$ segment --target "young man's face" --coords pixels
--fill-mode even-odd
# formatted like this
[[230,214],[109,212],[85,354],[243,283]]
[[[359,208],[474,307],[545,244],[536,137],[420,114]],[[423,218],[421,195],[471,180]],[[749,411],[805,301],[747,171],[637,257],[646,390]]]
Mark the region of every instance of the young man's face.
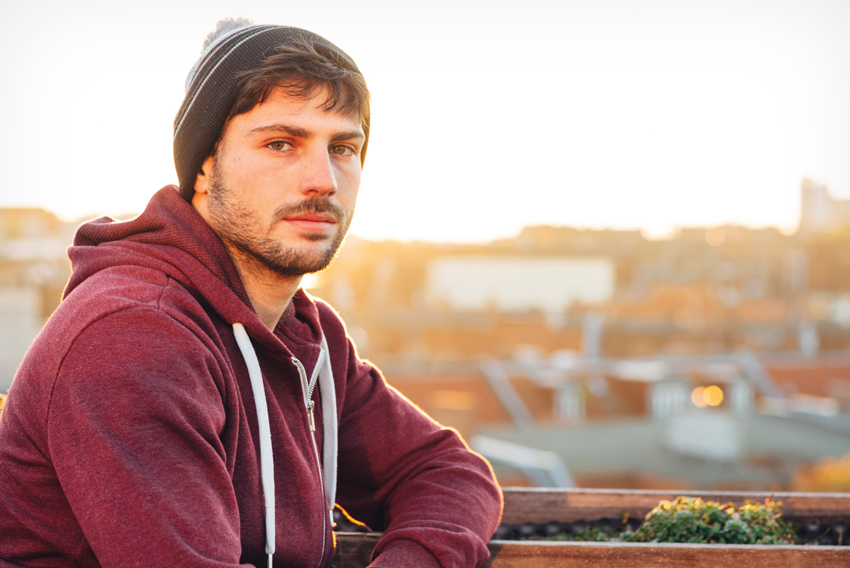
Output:
[[328,264],[341,244],[351,221],[360,184],[361,166],[360,154],[365,137],[357,116],[347,116],[320,108],[327,98],[324,91],[307,100],[293,99],[277,88],[267,100],[247,113],[235,117],[226,125],[216,154],[207,159],[196,181],[193,204],[223,241],[241,269],[266,269],[283,276],[296,276],[320,270]]

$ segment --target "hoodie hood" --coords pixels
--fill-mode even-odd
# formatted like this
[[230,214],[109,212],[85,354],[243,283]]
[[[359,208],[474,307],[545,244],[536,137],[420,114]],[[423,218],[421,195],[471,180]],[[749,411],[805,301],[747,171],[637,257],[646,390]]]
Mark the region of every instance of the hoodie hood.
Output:
[[[207,302],[229,324],[242,323],[252,338],[263,343],[279,342],[256,315],[237,269],[220,239],[193,207],[179,196],[176,186],[170,185],[161,189],[154,195],[143,213],[134,219],[122,223],[106,216],[81,225],[68,252],[72,267],[72,275],[63,294],[65,299],[84,282],[101,272],[123,267],[140,267],[158,271],[179,282],[197,298]],[[318,344],[322,338],[315,302],[300,288],[282,316],[279,326],[296,327],[290,334]]]

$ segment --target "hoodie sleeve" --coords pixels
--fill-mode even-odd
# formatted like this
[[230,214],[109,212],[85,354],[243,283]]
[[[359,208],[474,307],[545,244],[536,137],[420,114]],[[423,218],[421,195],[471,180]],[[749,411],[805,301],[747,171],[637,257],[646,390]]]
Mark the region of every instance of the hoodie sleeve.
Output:
[[51,459],[69,505],[80,524],[84,536],[101,566],[157,566],[238,567],[241,547],[238,508],[220,435],[226,423],[219,363],[197,335],[158,310],[139,308],[118,311],[89,325],[74,342],[61,365],[51,400],[47,431]]
[[455,430],[440,426],[388,384],[374,367],[358,359],[355,349],[347,338],[337,336],[335,342],[328,338],[331,353],[344,351],[348,357],[343,366],[334,362],[334,374],[347,371],[344,393],[338,393],[342,402],[339,432],[339,474],[337,502],[352,516],[384,534],[376,546],[371,566],[375,568],[475,567],[488,558],[487,543],[498,525],[502,507],[502,496],[489,465],[482,457],[471,451]]

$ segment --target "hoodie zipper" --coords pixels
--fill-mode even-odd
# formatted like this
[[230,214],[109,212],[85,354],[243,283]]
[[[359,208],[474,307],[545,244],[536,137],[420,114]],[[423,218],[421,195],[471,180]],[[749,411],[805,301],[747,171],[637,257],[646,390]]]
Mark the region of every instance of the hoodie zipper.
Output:
[[[321,460],[319,456],[318,450],[315,438],[315,425],[314,410],[315,404],[312,398],[317,382],[320,370],[325,361],[325,351],[321,349],[316,365],[312,374],[308,382],[306,371],[302,363],[295,357],[290,358],[298,371],[301,382],[305,405],[307,412],[309,425],[311,432],[311,439],[318,470],[321,490],[322,508],[325,509],[325,491]],[[323,514],[322,550],[319,565],[321,565],[324,559],[327,535],[327,515]]]

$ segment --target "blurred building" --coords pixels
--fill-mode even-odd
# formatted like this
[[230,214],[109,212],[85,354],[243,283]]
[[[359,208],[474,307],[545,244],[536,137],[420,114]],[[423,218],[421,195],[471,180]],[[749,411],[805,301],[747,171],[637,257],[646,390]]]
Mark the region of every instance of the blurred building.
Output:
[[62,290],[70,274],[70,266],[65,252],[71,241],[75,225],[63,222],[50,212],[34,208],[0,209],[0,392],[6,392],[26,351],[50,315],[60,302]]
[[850,230],[850,200],[841,200],[832,197],[826,184],[806,177],[802,182],[801,195],[801,215],[799,229],[800,233],[809,234]]
[[548,313],[562,313],[576,303],[602,304],[613,299],[615,284],[614,264],[607,258],[536,257],[497,256],[440,257],[433,260],[428,264],[425,288],[427,303],[432,306],[457,312],[480,312],[491,310],[502,312],[519,312],[536,310]]
[[485,357],[508,360],[520,349],[535,349],[545,354],[568,348],[582,353],[590,347],[586,326],[595,321],[598,352],[611,357],[631,357],[661,354],[712,354],[744,349],[759,352],[798,352],[808,355],[850,348],[850,234],[786,235],[775,229],[752,229],[736,226],[682,229],[669,240],[653,241],[631,231],[580,230],[566,227],[530,227],[515,238],[482,245],[441,245],[422,243],[367,242],[352,238],[331,267],[319,275],[313,293],[328,300],[341,311],[363,354],[381,364],[476,362]]

